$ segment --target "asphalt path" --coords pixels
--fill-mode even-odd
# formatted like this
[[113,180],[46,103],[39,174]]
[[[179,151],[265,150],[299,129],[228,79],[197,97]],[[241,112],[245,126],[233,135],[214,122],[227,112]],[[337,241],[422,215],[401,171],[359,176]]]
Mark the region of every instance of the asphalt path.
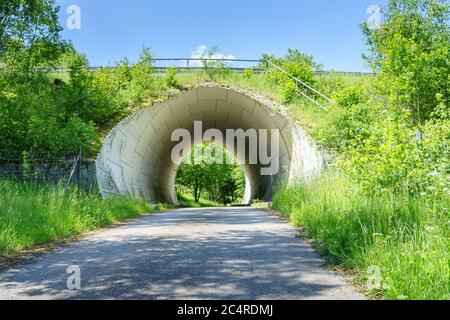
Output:
[[327,270],[324,263],[311,246],[298,237],[298,231],[288,223],[264,209],[244,208],[206,208],[202,209],[181,209],[145,216],[118,226],[87,235],[80,240],[61,246],[54,251],[37,256],[29,263],[16,265],[0,274],[0,299],[204,299],[334,299],[365,299],[341,275]]

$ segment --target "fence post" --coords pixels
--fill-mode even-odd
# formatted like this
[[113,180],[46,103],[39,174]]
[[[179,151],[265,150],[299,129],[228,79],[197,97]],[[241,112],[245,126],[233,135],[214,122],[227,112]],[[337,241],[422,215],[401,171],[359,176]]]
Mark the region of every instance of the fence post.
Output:
[[[80,142],[79,153],[79,160],[77,173],[78,191],[79,192],[80,192],[81,186],[81,175],[82,157],[82,153],[83,151],[82,146],[82,142]],[[81,111],[80,100],[77,104],[77,114],[80,119],[81,117]]]
[[77,171],[78,188],[79,192],[81,188],[81,174],[82,158],[82,154],[83,150],[82,149],[82,145],[80,145],[79,156],[78,170]]
[[321,146],[322,152],[322,158],[325,165],[326,169],[330,171],[331,170],[330,167],[326,154],[326,150],[325,150],[324,146]]

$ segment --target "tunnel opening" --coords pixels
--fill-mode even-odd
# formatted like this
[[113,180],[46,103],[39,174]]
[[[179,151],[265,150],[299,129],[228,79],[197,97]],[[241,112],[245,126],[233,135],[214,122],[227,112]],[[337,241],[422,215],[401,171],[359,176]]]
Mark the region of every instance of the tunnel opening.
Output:
[[[270,174],[264,173],[266,166],[261,157],[244,167],[249,187],[243,202],[249,203],[255,198],[265,201],[271,201],[273,181],[285,180],[291,182],[309,178],[322,169],[322,158],[302,129],[296,124],[276,105],[262,98],[241,90],[213,85],[205,85],[184,92],[179,96],[170,100],[144,108],[121,122],[106,137],[96,163],[98,185],[101,193],[105,198],[117,194],[141,198],[153,202],[163,202],[178,204],[176,188],[176,177],[180,159],[174,159],[173,151],[181,141],[174,139],[174,133],[182,129],[192,137],[191,146],[198,145],[198,135],[196,135],[196,124],[201,123],[204,134],[212,129],[216,134],[220,133],[225,137],[230,129],[239,130],[246,133],[253,129],[255,132],[277,130],[278,134],[279,147],[276,155],[279,168]],[[226,148],[235,157],[248,161],[247,149],[243,152]],[[267,138],[268,142],[275,141],[270,133]],[[248,142],[246,148],[250,148],[252,144]]]
[[237,159],[221,145],[213,142],[211,143],[204,143],[194,146],[177,169],[175,185],[178,203],[183,207],[214,207],[247,204],[250,198],[251,183],[248,175],[245,171],[245,167],[240,165]]

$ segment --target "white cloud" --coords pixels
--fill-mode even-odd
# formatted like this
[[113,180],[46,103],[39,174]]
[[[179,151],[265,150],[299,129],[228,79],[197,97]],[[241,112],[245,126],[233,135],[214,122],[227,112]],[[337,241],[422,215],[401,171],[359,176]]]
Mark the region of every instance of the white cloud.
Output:
[[[190,58],[195,59],[199,59],[205,56],[208,56],[208,47],[205,45],[199,45],[191,54]],[[231,54],[226,55],[219,53],[215,53],[217,54],[213,54],[210,58],[215,59],[237,59]],[[190,66],[196,67],[200,67],[202,66],[201,61],[190,61]]]

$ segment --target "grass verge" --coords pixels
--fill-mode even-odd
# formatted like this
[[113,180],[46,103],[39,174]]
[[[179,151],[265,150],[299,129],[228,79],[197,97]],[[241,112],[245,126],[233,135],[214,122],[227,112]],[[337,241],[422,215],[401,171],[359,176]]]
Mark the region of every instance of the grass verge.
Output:
[[0,257],[9,255],[34,246],[44,244],[56,240],[90,231],[126,219],[137,217],[142,214],[154,211],[161,208],[154,208],[148,203],[135,199],[116,197],[104,200],[98,196],[71,189],[66,192],[63,186],[40,186],[30,183],[7,181],[0,180]]
[[191,194],[185,193],[186,194],[182,194],[179,198],[179,203],[181,207],[191,208],[212,207],[222,207],[223,205],[218,202],[201,197],[199,201],[197,202],[196,203],[194,198]]
[[375,284],[369,292],[372,296],[393,299],[407,299],[444,300],[450,298],[450,276],[449,263],[450,259],[449,224],[448,217],[449,199],[430,199],[413,197],[409,195],[395,195],[389,194],[373,196],[364,195],[356,186],[350,184],[342,177],[335,174],[331,174],[322,177],[311,184],[282,188],[274,197],[273,206],[296,225],[304,227],[308,238],[313,238],[318,251],[325,256],[330,264],[343,266],[347,269],[355,270],[358,275],[356,279],[361,284]]

